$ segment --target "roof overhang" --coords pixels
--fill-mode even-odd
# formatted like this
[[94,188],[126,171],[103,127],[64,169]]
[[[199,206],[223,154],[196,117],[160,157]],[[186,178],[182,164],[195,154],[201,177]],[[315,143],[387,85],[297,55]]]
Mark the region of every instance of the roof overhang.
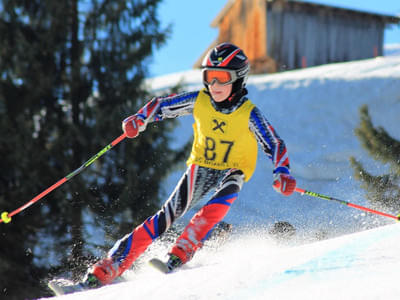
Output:
[[[356,13],[368,15],[374,17],[381,18],[385,23],[392,24],[400,24],[400,16],[382,14],[365,11],[348,8],[336,6],[332,6],[316,3],[304,1],[296,0],[264,0],[267,2],[273,2],[280,1],[297,3],[300,5],[304,5],[326,9],[343,11]],[[236,0],[228,0],[226,4],[223,8],[211,23],[211,27],[215,28],[218,27],[221,21],[234,4]]]

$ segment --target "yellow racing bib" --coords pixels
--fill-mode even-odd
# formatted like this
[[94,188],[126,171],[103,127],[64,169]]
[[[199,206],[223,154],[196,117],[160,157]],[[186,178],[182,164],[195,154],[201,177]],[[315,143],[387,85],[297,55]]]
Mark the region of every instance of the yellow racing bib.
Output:
[[257,154],[257,142],[253,134],[249,128],[249,118],[254,105],[250,100],[247,101],[235,111],[229,114],[224,114],[215,110],[211,103],[211,99],[204,91],[200,91],[194,106],[193,116],[195,121],[193,125],[194,135],[194,140],[191,154],[186,164],[196,164],[205,167],[222,170],[231,168],[240,169],[245,175],[245,181],[249,180],[254,172],[256,166]]

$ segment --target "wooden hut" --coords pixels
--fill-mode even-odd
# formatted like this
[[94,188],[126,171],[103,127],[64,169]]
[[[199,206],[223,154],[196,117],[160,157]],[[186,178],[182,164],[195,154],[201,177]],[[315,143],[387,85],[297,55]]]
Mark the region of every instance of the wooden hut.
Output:
[[[399,17],[324,5],[304,1],[284,0],[229,0],[210,26],[219,28],[219,34],[217,39],[207,50],[219,43],[229,41],[241,47],[249,57],[253,73],[268,73],[336,62],[364,59],[383,55],[383,45],[384,31],[387,26],[400,23]],[[199,67],[201,63],[201,58],[196,62],[195,67]]]

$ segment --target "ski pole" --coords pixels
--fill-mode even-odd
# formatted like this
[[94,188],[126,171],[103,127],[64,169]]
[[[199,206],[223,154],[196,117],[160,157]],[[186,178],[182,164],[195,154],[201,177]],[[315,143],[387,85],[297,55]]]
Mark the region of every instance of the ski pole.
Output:
[[397,216],[389,214],[372,209],[362,206],[355,204],[342,200],[332,197],[309,191],[299,188],[295,188],[295,191],[301,194],[302,195],[306,194],[306,195],[323,199],[328,200],[335,201],[341,204],[358,209],[364,211],[387,217],[392,218],[398,221],[400,221],[400,215]]
[[46,195],[63,184],[67,181],[83,171],[86,168],[90,165],[101,156],[113,147],[123,140],[127,135],[124,133],[109,144],[99,152],[91,158],[81,166],[68,175],[61,179],[38,195],[28,202],[22,206],[9,213],[5,211],[1,215],[0,223],[2,222],[7,223],[11,222],[11,218],[15,215],[19,213],[38,201]]

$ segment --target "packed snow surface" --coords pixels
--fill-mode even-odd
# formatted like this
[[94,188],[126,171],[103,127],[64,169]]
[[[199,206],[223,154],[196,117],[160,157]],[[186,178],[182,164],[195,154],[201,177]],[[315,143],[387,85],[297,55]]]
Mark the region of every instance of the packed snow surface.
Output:
[[138,272],[130,272],[126,277],[130,281],[103,287],[99,289],[59,297],[66,300],[81,299],[89,300],[138,299],[185,299],[189,300],[232,299],[322,299],[326,300],[349,299],[399,299],[400,289],[398,282],[398,271],[400,267],[400,224],[395,224],[326,240],[294,246],[282,245],[267,237],[265,233],[260,232],[243,236],[239,235],[217,249],[206,247],[199,252],[195,258],[179,271],[166,275],[144,265]]
[[[260,149],[257,168],[254,176],[244,187],[225,220],[234,225],[234,232],[224,244],[217,246],[211,242],[198,252],[194,258],[178,272],[167,275],[161,274],[146,265],[146,259],[153,256],[164,258],[171,244],[158,242],[152,245],[136,269],[126,273],[127,282],[107,286],[100,289],[64,296],[63,299],[192,299],[400,299],[400,287],[398,283],[398,275],[400,267],[400,226],[391,219],[369,214],[334,202],[296,194],[289,197],[282,196],[272,191],[272,164]],[[383,174],[389,168],[372,159],[362,147],[354,132],[360,122],[359,108],[366,103],[375,126],[383,126],[395,139],[400,139],[400,55],[395,55],[360,61],[334,64],[277,74],[250,76],[248,83],[249,97],[261,110],[287,144],[292,172],[300,188],[331,196],[364,206],[371,207],[359,182],[353,178],[354,172],[349,162],[350,156],[356,157],[372,174]],[[146,84],[157,94],[163,94],[167,88],[179,83],[183,84],[188,91],[202,88],[200,72],[196,70],[149,79]],[[267,230],[277,221],[289,221],[296,229],[296,235],[283,243],[274,240]],[[180,124],[172,136],[176,147],[181,146],[191,138],[191,117],[179,118]],[[166,196],[171,192],[185,167],[183,162],[180,170],[173,174],[167,181],[165,189]],[[183,225],[194,214],[192,210],[181,221]],[[400,212],[384,211],[396,215]]]

